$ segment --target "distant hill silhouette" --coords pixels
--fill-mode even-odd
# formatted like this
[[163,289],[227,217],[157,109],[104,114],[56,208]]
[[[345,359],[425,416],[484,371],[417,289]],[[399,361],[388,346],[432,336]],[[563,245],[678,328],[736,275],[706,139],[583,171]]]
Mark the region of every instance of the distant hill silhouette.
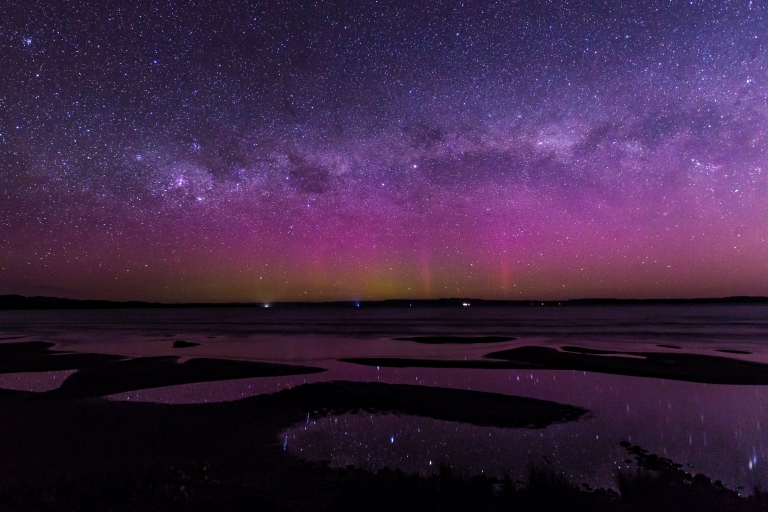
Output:
[[0,295],[0,310],[82,309],[124,309],[157,308],[258,308],[267,306],[271,308],[344,308],[437,307],[568,307],[576,306],[647,305],[710,304],[768,304],[768,297],[754,296],[738,296],[718,298],[668,299],[629,299],[593,298],[556,301],[517,300],[513,301],[460,298],[445,298],[430,300],[395,299],[378,301],[294,302],[276,302],[267,304],[259,302],[247,303],[166,303],[134,301],[82,300],[42,296],[26,297],[18,295]]

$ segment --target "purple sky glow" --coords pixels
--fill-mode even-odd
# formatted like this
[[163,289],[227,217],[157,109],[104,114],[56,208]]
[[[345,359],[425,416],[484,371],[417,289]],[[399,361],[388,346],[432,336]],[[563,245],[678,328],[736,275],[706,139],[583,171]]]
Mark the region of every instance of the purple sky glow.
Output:
[[392,2],[199,2],[194,6],[172,1],[36,2],[9,0],[0,9],[0,294],[170,301],[250,301],[465,297],[508,299],[624,298],[768,295],[768,5],[765,1],[521,2],[396,1]]

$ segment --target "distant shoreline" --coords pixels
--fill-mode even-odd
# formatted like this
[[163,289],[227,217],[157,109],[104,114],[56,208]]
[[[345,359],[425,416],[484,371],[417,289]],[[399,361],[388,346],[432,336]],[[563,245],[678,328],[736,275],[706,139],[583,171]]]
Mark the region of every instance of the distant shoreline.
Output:
[[768,297],[760,296],[737,296],[718,298],[669,299],[630,299],[596,298],[561,300],[491,300],[464,298],[418,299],[395,299],[376,301],[287,302],[265,302],[195,303],[168,303],[133,301],[83,300],[42,296],[26,297],[18,295],[0,295],[0,310],[96,309],[168,309],[191,308],[347,308],[389,308],[412,307],[426,308],[485,307],[560,307],[587,306],[660,305],[747,304],[768,304]]

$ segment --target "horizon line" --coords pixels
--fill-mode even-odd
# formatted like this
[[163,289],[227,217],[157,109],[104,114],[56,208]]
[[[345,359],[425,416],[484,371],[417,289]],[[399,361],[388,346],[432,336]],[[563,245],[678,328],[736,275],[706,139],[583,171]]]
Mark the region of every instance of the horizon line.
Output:
[[0,310],[39,309],[120,309],[163,308],[209,308],[242,307],[274,308],[287,307],[403,307],[407,304],[423,307],[427,306],[459,307],[484,306],[539,306],[637,304],[718,304],[751,304],[768,303],[768,296],[737,296],[681,298],[623,298],[595,297],[554,300],[526,299],[487,299],[467,297],[448,297],[432,299],[416,299],[398,298],[374,300],[357,300],[353,299],[329,301],[240,301],[218,302],[156,302],[135,300],[123,301],[100,299],[76,299],[48,296],[25,296],[16,294],[0,295]]

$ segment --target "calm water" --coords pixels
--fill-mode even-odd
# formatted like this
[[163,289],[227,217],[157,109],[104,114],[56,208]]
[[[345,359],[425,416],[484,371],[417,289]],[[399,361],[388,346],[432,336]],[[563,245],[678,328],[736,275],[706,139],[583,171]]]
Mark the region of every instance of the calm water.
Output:
[[[422,475],[437,472],[442,464],[464,474],[521,475],[528,463],[551,464],[566,471],[577,483],[613,487],[617,468],[627,466],[625,452],[617,444],[625,439],[724,482],[729,488],[768,486],[768,386],[717,385],[566,370],[500,370],[432,368],[389,368],[343,363],[338,359],[358,357],[395,357],[477,361],[490,352],[529,345],[556,347],[567,345],[597,349],[642,352],[685,352],[768,363],[768,306],[713,305],[709,306],[649,306],[416,309],[259,309],[0,312],[0,342],[53,341],[62,350],[144,356],[219,357],[311,365],[328,369],[318,374],[211,382],[134,391],[108,397],[113,400],[137,400],[178,403],[230,400],[314,382],[344,380],[437,386],[532,397],[588,408],[592,413],[580,420],[539,429],[504,429],[404,415],[339,414],[303,422],[278,434],[286,452],[312,461],[328,460],[332,466],[354,465],[374,470],[387,466]],[[0,375],[0,387],[41,392],[56,388],[72,371]],[[392,339],[418,335],[511,336],[517,339],[500,344],[430,345]],[[172,349],[178,339],[200,344],[190,348]]]

